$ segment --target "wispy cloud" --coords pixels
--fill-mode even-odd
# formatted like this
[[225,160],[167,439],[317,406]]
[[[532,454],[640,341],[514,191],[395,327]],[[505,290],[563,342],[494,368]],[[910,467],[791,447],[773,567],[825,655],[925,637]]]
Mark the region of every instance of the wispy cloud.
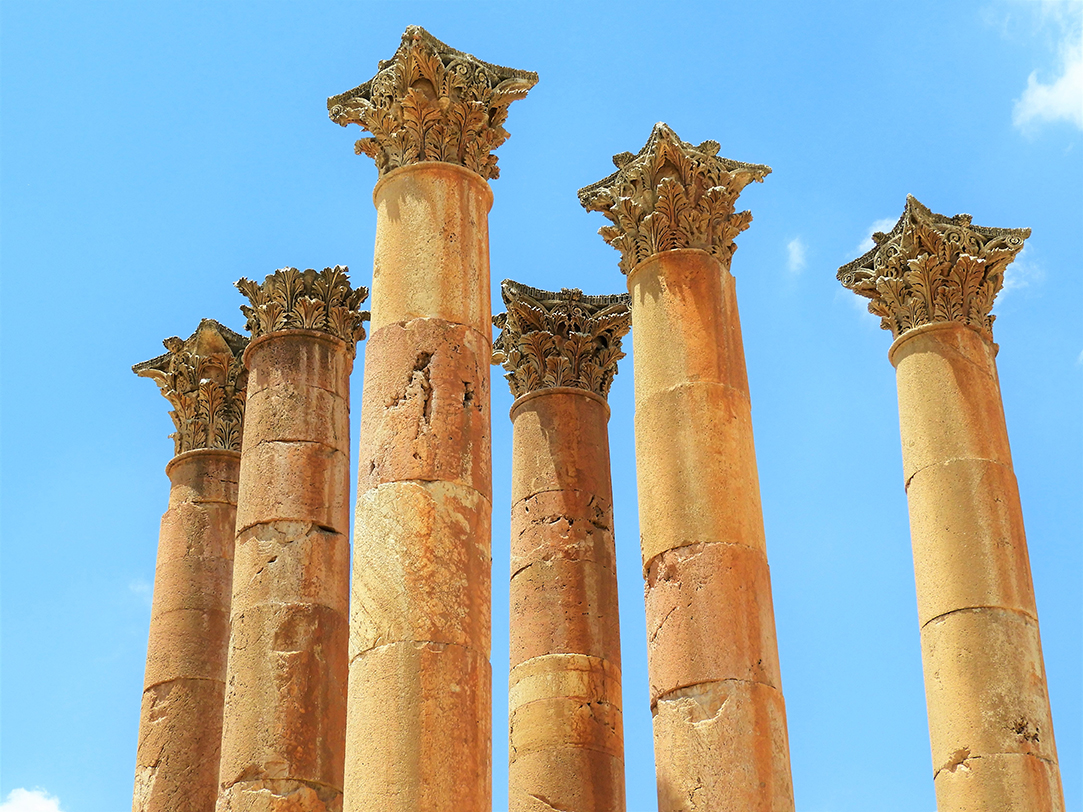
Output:
[[787,266],[789,271],[794,274],[798,274],[806,267],[807,261],[807,248],[805,244],[798,236],[787,243],[787,249],[788,257]]
[[869,226],[864,239],[852,250],[850,259],[856,259],[873,248],[875,244],[871,236],[877,232],[888,232],[896,223],[899,218],[885,218],[876,220]]
[[1045,278],[1045,270],[1027,255],[1028,248],[1025,244],[1017,257],[1005,270],[1004,283],[1001,291],[997,298],[998,303],[1003,301],[1004,297],[1015,291],[1041,284]]
[[0,812],[62,812],[59,800],[45,791],[36,789],[32,790],[17,788],[12,790],[0,805]]
[[1040,5],[1044,23],[1056,26],[1060,31],[1057,49],[1059,73],[1049,82],[1039,80],[1039,70],[1032,71],[1022,95],[1015,103],[1013,111],[1013,123],[1024,132],[1033,131],[1038,125],[1060,121],[1066,121],[1083,130],[1083,3],[1070,0],[1051,2],[1047,0]]
[[[128,586],[130,592],[143,600],[149,605],[152,599],[153,589],[153,585],[144,579],[140,578],[130,582]],[[1,806],[0,812],[6,812]]]

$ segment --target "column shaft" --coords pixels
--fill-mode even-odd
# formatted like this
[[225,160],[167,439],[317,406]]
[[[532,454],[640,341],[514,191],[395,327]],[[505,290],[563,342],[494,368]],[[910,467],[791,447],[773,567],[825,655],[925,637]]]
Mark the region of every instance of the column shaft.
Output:
[[285,328],[253,339],[244,357],[250,374],[241,465],[231,635],[218,812],[266,810],[318,812],[341,809],[345,725],[348,622],[349,375],[352,367],[352,347],[339,338],[317,330]]
[[607,424],[610,411],[602,396],[580,389],[561,387],[540,390],[518,398],[513,407],[512,533],[511,540],[510,809],[514,812],[548,812],[552,809],[573,809],[577,812],[623,812],[625,805],[620,650],[611,481]]
[[995,362],[995,347],[975,330],[955,322],[929,324],[904,332],[891,348],[890,359],[896,367],[905,479],[909,506],[936,793],[940,812],[1048,812],[1064,808],[1020,501],[1010,453]]
[[649,670],[660,810],[793,810],[793,800],[784,709],[742,341],[733,278],[717,257],[696,248],[658,252],[629,272],[635,365],[636,448],[641,537],[646,588]]
[[353,812],[372,809],[489,812],[491,800],[490,541],[491,497],[490,402],[490,306],[487,214],[493,199],[487,183],[473,171],[447,163],[423,162],[387,172],[373,191],[377,214],[371,330],[366,350],[354,547],[345,810]]
[[133,812],[210,812],[214,807],[217,789],[228,637],[239,453],[222,449],[199,449],[177,455],[166,468],[171,484],[169,506],[162,518],[157,559],[146,672],[140,720]]

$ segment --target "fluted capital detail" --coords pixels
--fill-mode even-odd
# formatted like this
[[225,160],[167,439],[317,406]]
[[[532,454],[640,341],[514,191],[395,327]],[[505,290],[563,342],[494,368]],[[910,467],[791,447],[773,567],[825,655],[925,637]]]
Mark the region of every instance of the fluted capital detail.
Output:
[[211,319],[204,319],[188,339],[173,337],[164,340],[165,354],[133,366],[133,373],[154,380],[174,409],[169,413],[177,430],[169,436],[175,441],[175,454],[200,449],[224,449],[240,451],[246,393],[247,373],[241,357],[249,340]]
[[839,269],[837,277],[846,288],[870,299],[869,312],[881,317],[881,326],[897,337],[906,331],[926,324],[957,322],[972,328],[991,341],[994,316],[991,311],[997,294],[1003,286],[1004,270],[1015,258],[1030,235],[1030,229],[1006,229],[975,226],[967,213],[949,217],[935,213],[909,195],[902,215],[890,233],[873,234],[874,247],[867,253]]
[[369,312],[358,309],[368,296],[368,289],[362,285],[352,289],[347,276],[348,267],[336,265],[322,270],[285,268],[268,275],[262,284],[243,278],[236,283],[237,288],[250,300],[251,306],[242,305],[241,310],[247,319],[247,329],[256,337],[287,329],[306,329],[326,332],[345,341],[353,354],[356,350],[356,343],[365,337],[363,322],[369,318]]
[[620,268],[626,274],[648,257],[667,250],[691,248],[706,250],[727,264],[736,248],[734,238],[752,222],[751,212],[735,212],[735,204],[743,188],[753,181],[760,182],[772,171],[770,167],[733,161],[718,156],[719,143],[707,140],[697,146],[683,142],[665,123],[657,123],[646,144],[636,156],[626,152],[613,156],[618,172],[578,191],[580,202],[589,211],[601,211],[614,224],[598,230],[604,240],[621,252]]
[[545,291],[504,279],[501,289],[506,311],[493,317],[493,324],[502,331],[494,343],[493,363],[503,365],[513,395],[517,397],[546,388],[559,387],[576,387],[606,397],[617,372],[617,362],[626,355],[621,350],[621,340],[631,326],[629,295],[587,296],[581,290],[565,288],[558,292]]
[[500,176],[496,156],[491,153],[510,137],[504,127],[510,103],[525,96],[538,80],[538,74],[494,65],[449,47],[418,26],[408,26],[392,59],[380,62],[376,76],[358,87],[328,99],[329,118],[342,126],[355,123],[373,135],[355,142],[355,153],[372,156],[381,176],[394,169],[423,161],[439,161],[464,166],[487,180]]

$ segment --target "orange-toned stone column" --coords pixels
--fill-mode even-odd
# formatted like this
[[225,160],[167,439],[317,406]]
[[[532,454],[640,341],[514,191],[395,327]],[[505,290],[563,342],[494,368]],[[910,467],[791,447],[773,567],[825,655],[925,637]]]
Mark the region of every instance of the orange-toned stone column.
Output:
[[617,588],[608,433],[609,408],[606,399],[621,353],[621,339],[631,325],[627,296],[584,296],[579,290],[543,291],[505,280],[501,288],[507,312],[493,319],[502,331],[494,346],[493,363],[503,363],[515,401],[511,410],[513,433],[511,563],[511,627],[509,809],[513,812],[550,812],[553,808],[585,812],[622,812],[625,808],[623,729]]
[[838,272],[844,286],[872,300],[869,308],[896,337],[888,356],[896,368],[905,482],[909,507],[935,786],[939,812],[1050,812],[1064,808],[1021,506],[1010,452],[995,361],[991,309],[1005,271],[1031,232],[974,226],[967,214],[950,218],[935,214],[909,196],[903,215],[890,234],[875,234],[876,247]]
[[252,302],[243,308],[253,338],[244,355],[249,377],[240,477],[230,642],[220,776],[219,812],[338,812],[341,808],[346,707],[349,579],[349,378],[358,339],[365,337],[359,307],[368,293],[364,288],[351,289],[342,266],[320,271],[286,268],[268,276],[262,285],[242,279],[237,286]]
[[639,155],[616,155],[617,173],[579,192],[582,204],[614,221],[599,233],[622,252],[621,268],[628,276],[633,326],[637,474],[648,636],[649,672],[660,810],[748,810],[786,812],[793,809],[787,735],[751,421],[750,403],[733,277],[728,273],[736,235],[752,221],[749,212],[735,213],[734,204],[744,185],[763,179],[770,169],[717,158],[718,144],[709,141],[693,148],[660,123]]
[[487,215],[493,199],[487,180],[497,176],[493,150],[508,137],[502,126],[509,104],[535,84],[537,75],[493,66],[449,48],[419,28],[410,27],[395,54],[371,81],[328,101],[331,118],[340,124],[357,123],[375,136],[358,142],[357,150],[375,158],[381,177],[373,193],[377,214],[371,332],[366,348],[352,579],[349,710],[347,726],[345,804],[347,812],[411,810],[489,812],[491,804],[490,536],[491,506],[490,392],[491,322]]
[[248,339],[207,318],[186,341],[176,337],[164,341],[168,353],[132,367],[135,374],[155,380],[173,407],[175,456],[165,468],[171,484],[169,503],[161,524],[138,743],[133,812],[212,812],[216,800],[228,639],[238,472],[247,375],[240,357]]

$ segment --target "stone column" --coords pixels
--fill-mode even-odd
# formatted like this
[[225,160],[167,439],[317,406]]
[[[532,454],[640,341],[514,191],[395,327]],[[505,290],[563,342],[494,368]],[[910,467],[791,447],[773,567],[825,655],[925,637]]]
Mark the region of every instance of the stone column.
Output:
[[347,726],[345,808],[349,812],[411,810],[489,812],[491,800],[490,541],[491,499],[490,398],[491,321],[487,214],[493,198],[487,181],[498,176],[493,150],[506,140],[506,107],[536,83],[537,75],[491,65],[449,48],[418,27],[409,27],[396,53],[368,83],[328,100],[329,116],[339,124],[357,123],[374,136],[357,142],[357,152],[373,157],[381,175],[373,194],[377,213],[371,333],[366,349],[351,606],[350,703]]
[[161,522],[136,764],[133,812],[212,812],[216,799],[228,638],[239,456],[247,374],[239,357],[248,340],[207,318],[186,341],[176,337],[165,340],[166,354],[134,366],[135,374],[153,379],[173,407],[175,455],[165,469],[171,483],[169,505]]
[[995,361],[991,310],[1006,268],[1021,249],[1030,230],[974,227],[968,214],[944,218],[909,196],[903,215],[890,234],[874,234],[875,248],[839,270],[840,282],[871,301],[869,308],[896,337],[888,356],[896,368],[905,484],[908,498],[935,785],[939,812],[1047,812],[1064,809],[1026,540],[1016,478],[1013,471]]
[[599,233],[621,252],[620,268],[628,276],[633,326],[636,457],[648,638],[649,672],[660,810],[793,810],[786,726],[742,341],[730,262],[736,237],[751,221],[750,212],[734,213],[736,198],[748,183],[761,180],[771,169],[718,158],[718,143],[708,141],[695,147],[683,142],[665,124],[657,124],[641,153],[614,156],[619,172],[579,192],[582,204],[614,222]]
[[346,701],[349,577],[349,378],[358,339],[365,337],[359,307],[368,291],[350,287],[343,266],[321,271],[286,268],[268,276],[262,285],[243,279],[236,284],[252,303],[243,307],[253,338],[244,355],[250,375],[240,470],[232,614],[218,812],[320,812],[341,810]]
[[622,812],[625,808],[624,764],[619,626],[608,431],[609,408],[606,400],[631,320],[626,296],[584,296],[580,290],[543,291],[505,280],[501,288],[507,312],[493,319],[502,331],[494,346],[493,362],[503,364],[515,399],[511,411],[513,434],[511,562],[511,628],[509,809],[513,812],[551,812],[552,808],[588,812]]

